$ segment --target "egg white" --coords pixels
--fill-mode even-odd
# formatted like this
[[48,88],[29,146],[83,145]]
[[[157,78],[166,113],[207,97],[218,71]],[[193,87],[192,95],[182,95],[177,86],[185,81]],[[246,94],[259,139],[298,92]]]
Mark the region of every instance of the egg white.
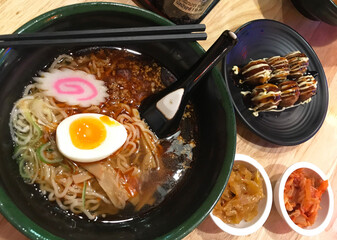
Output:
[[[107,157],[119,149],[125,142],[127,138],[127,132],[124,126],[115,120],[111,118],[109,119],[116,123],[111,126],[107,125],[102,121],[98,118],[105,115],[100,114],[90,113],[83,113],[74,115],[73,115],[63,120],[58,126],[56,132],[56,140],[59,151],[66,157],[74,161],[86,163],[98,161],[103,159]],[[69,128],[72,122],[82,117],[93,117],[98,119],[105,126],[106,132],[106,137],[104,141],[97,147],[93,149],[84,150],[78,148],[73,145],[69,131]]]

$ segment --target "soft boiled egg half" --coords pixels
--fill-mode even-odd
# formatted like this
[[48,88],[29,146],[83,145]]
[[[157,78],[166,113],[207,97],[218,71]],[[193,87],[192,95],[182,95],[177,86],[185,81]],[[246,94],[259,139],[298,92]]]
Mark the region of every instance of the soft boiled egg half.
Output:
[[112,118],[102,114],[86,113],[73,115],[63,120],[58,126],[56,132],[56,140],[59,151],[66,157],[74,161],[81,162],[93,162],[101,160],[107,157],[119,149],[125,142],[127,138],[127,132],[124,126]]

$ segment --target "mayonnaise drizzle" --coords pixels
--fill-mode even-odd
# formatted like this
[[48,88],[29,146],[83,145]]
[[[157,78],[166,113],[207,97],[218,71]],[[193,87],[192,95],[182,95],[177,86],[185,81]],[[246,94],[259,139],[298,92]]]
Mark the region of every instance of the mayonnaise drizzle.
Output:
[[310,98],[302,102],[300,102],[294,105],[288,107],[284,107],[277,109],[278,108],[276,105],[276,108],[267,109],[263,110],[259,110],[255,111],[254,108],[250,108],[248,109],[255,112],[251,113],[256,117],[258,117],[260,112],[281,112],[287,109],[288,109],[300,106],[301,105],[307,104],[307,103],[311,102],[312,98]]

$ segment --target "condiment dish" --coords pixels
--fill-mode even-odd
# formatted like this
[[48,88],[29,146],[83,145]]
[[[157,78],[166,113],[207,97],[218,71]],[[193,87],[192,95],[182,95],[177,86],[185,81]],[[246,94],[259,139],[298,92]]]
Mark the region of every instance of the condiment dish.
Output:
[[289,167],[283,174],[276,184],[274,190],[274,202],[277,210],[280,215],[285,221],[289,226],[292,229],[298,233],[305,236],[313,236],[318,234],[322,232],[328,225],[332,217],[334,203],[333,198],[333,194],[332,189],[329,182],[327,190],[323,193],[320,204],[320,209],[318,210],[318,214],[314,224],[311,226],[304,228],[299,227],[293,222],[289,216],[285,206],[284,197],[284,190],[286,182],[291,173],[300,168],[304,168],[305,173],[311,177],[318,178],[324,180],[328,179],[324,172],[315,165],[307,162],[298,162]]
[[264,180],[264,184],[263,189],[265,196],[259,203],[258,210],[258,214],[251,222],[246,222],[243,220],[238,224],[230,224],[224,223],[221,219],[214,215],[212,210],[210,215],[215,224],[221,229],[225,232],[230,233],[228,234],[239,236],[243,236],[251,234],[255,232],[263,226],[269,215],[271,209],[272,203],[272,199],[273,195],[270,180],[263,166],[254,159],[246,155],[240,154],[236,154],[235,157],[234,163],[241,163],[245,165],[249,170],[253,171],[258,170]]

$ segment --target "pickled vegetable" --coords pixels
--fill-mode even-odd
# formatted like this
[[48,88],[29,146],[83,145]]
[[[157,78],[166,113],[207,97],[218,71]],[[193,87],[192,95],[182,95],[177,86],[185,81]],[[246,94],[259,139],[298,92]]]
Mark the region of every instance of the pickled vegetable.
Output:
[[265,197],[263,190],[263,179],[258,171],[253,172],[248,169],[243,164],[239,163],[234,163],[233,169],[226,187],[220,199],[213,210],[213,214],[219,218],[226,223],[233,224],[238,224],[243,220],[247,222],[253,220],[258,213],[258,207],[259,201]]
[[295,170],[293,173],[291,173],[285,185],[284,194],[284,200],[286,209],[290,217],[294,223],[300,227],[305,227],[313,225],[317,216],[318,211],[320,208],[320,202],[322,195],[326,190],[328,186],[328,181],[318,180],[314,178],[310,178],[304,173],[303,168]]

